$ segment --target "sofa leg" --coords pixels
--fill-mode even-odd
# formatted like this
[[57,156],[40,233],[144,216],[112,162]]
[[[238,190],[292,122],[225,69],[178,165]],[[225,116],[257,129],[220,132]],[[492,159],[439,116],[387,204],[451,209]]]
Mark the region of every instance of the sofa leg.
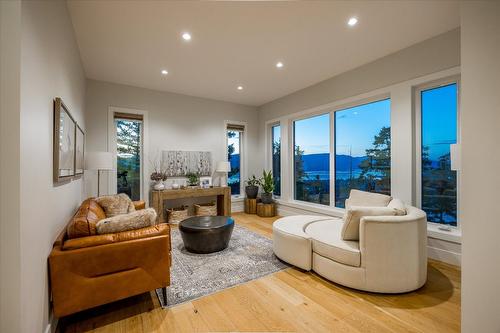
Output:
[[167,304],[167,287],[163,287],[162,289],[163,299],[164,297],[165,307]]

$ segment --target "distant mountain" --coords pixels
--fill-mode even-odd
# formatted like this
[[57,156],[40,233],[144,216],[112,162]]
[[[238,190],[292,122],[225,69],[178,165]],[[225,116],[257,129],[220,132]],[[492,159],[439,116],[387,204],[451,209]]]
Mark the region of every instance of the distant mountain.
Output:
[[[303,155],[304,167],[304,171],[320,171],[329,169],[329,154],[325,153],[320,154],[313,154]],[[367,157],[353,157],[346,155],[336,155],[336,169],[339,171],[349,171],[352,163],[352,170],[360,169],[359,168],[360,163]]]

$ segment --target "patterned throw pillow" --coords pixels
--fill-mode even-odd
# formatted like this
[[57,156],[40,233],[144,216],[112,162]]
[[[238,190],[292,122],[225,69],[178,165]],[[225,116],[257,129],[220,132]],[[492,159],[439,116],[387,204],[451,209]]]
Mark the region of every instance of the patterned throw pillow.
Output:
[[118,215],[130,213],[135,211],[135,208],[130,198],[124,193],[121,193],[116,195],[102,196],[95,199],[95,201],[104,209],[107,218],[116,216]]
[[96,225],[97,230],[97,234],[103,234],[116,233],[124,231],[133,230],[143,228],[155,225],[157,215],[155,210],[151,208],[135,211],[127,214],[119,215],[113,217],[100,220]]

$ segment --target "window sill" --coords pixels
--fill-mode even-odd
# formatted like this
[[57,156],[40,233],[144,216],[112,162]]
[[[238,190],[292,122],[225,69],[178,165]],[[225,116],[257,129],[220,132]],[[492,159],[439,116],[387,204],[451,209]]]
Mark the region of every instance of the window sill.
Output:
[[338,217],[342,217],[344,213],[344,209],[340,208],[336,208],[334,207],[317,204],[302,202],[295,200],[287,201],[280,199],[274,199],[277,203],[284,206],[303,210],[308,211],[312,213],[322,214],[330,216]]
[[442,230],[439,229],[440,225],[438,224],[432,223],[428,223],[427,229],[428,233],[428,237],[456,243],[461,244],[461,237],[462,237],[460,229],[452,227],[450,231]]

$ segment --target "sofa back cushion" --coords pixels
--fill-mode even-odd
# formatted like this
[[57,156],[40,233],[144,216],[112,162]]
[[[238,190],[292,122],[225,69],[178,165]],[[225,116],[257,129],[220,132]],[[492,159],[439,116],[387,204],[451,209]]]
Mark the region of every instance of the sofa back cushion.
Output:
[[68,224],[66,230],[68,239],[70,239],[88,236],[96,235],[97,232],[96,227],[97,222],[106,217],[104,210],[101,207],[93,198],[88,198],[81,204],[78,210],[71,220]]
[[392,216],[396,215],[396,210],[392,208],[384,207],[371,207],[351,206],[346,210],[346,214],[344,216],[344,222],[341,233],[342,240],[359,241],[359,226],[361,218],[368,216]]
[[346,209],[350,206],[354,206],[377,207],[386,207],[392,199],[392,197],[387,195],[378,193],[373,193],[359,190],[351,189],[349,198],[346,201]]

